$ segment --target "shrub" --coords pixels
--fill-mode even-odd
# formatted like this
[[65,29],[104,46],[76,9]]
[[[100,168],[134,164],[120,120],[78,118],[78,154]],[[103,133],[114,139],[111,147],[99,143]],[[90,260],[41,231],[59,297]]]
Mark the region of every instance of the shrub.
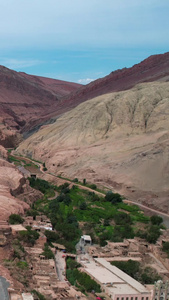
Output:
[[19,267],[21,269],[27,269],[28,267],[28,263],[25,261],[20,261],[18,262],[17,263],[17,267]]
[[169,242],[167,242],[163,243],[163,245],[162,250],[167,253],[167,254],[169,258]]
[[56,232],[52,231],[45,230],[45,236],[47,237],[47,241],[50,243],[53,242],[57,242],[57,241],[59,238],[59,236]]
[[122,202],[122,198],[120,194],[116,193],[111,192],[113,191],[109,191],[106,193],[105,200],[112,203],[113,204],[119,203]]
[[96,184],[91,184],[90,183],[89,188],[96,190],[97,188]]
[[50,259],[54,259],[54,255],[52,251],[49,247],[47,243],[44,245],[44,248],[42,254],[43,256],[44,254],[45,258]]
[[87,209],[87,205],[86,202],[82,202],[79,207],[81,211],[82,210],[86,210]]
[[151,243],[155,244],[157,240],[161,234],[159,226],[155,225],[151,225],[148,229],[147,233],[146,234],[146,240],[150,243]]
[[18,239],[22,240],[22,241],[27,243],[33,246],[35,243],[35,242],[39,237],[39,233],[34,230],[32,230],[30,226],[25,227],[27,228],[27,231],[20,231],[18,234]]
[[9,223],[10,224],[21,224],[25,221],[24,220],[20,215],[16,214],[11,214],[9,217],[9,221],[8,219]]
[[119,225],[132,224],[132,221],[130,215],[123,212],[118,212],[114,217],[114,219],[117,225]]
[[78,182],[78,178],[75,178],[71,181],[74,182]]
[[152,224],[154,225],[158,225],[159,226],[163,221],[162,217],[155,215],[153,215],[153,217],[152,215],[150,219]]

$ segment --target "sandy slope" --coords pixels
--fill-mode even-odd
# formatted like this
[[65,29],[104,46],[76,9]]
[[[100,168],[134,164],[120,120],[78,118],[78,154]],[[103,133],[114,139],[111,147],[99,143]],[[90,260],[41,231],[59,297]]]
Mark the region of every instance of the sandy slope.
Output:
[[134,190],[134,197],[141,198],[146,201],[147,194],[155,198],[164,197],[165,202],[169,189],[169,94],[169,82],[155,82],[153,83],[139,84],[131,90],[103,95],[83,103],[71,111],[65,114],[61,117],[53,124],[45,127],[21,144],[17,151],[23,154],[29,155],[46,162],[48,169],[54,173],[61,174],[72,178],[77,177],[81,179],[86,178],[92,182],[99,182],[105,185],[111,186],[129,196],[132,197]]

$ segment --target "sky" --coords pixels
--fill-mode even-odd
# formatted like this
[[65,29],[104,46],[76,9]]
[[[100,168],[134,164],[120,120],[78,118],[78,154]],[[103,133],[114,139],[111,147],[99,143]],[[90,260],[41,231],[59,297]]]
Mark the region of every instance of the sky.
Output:
[[169,0],[57,0],[0,0],[0,64],[14,70],[36,75],[80,83],[86,84],[93,80],[107,75],[114,70],[133,66],[151,55],[169,52]]

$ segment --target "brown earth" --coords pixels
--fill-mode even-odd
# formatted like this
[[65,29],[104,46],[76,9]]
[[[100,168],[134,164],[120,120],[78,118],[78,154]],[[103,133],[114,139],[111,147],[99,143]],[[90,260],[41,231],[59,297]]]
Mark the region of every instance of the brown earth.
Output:
[[22,187],[23,181],[23,177],[19,171],[11,164],[4,160],[4,159],[0,158],[0,212],[1,220],[7,220],[10,214],[14,213],[19,214],[24,214],[24,210],[29,208],[29,205],[22,201],[21,201],[13,196],[11,195],[17,190],[21,189]]
[[81,104],[74,109],[58,118],[56,122],[45,127],[22,143],[16,151],[22,154],[45,161],[49,171],[56,174],[60,174],[65,177],[73,178],[77,177],[80,179],[87,178],[87,180],[112,188],[122,193],[131,199],[137,200],[143,202],[150,202],[157,201],[159,204],[159,196],[163,204],[168,206],[169,188],[169,88],[169,82],[152,82],[154,83],[139,84],[131,90],[103,95]]
[[16,131],[26,131],[23,128],[28,126],[28,123],[31,123],[30,128],[35,123],[41,124],[45,121],[51,117],[44,118],[44,115],[48,115],[54,111],[57,111],[57,106],[60,101],[60,99],[64,96],[80,87],[81,85],[73,83],[57,80],[35,76],[25,74],[13,71],[2,66],[0,66],[0,140],[2,140],[1,144],[7,147],[11,147],[14,145],[8,145],[7,141],[4,142],[5,138],[6,137],[10,136],[10,141],[13,132],[14,136]]

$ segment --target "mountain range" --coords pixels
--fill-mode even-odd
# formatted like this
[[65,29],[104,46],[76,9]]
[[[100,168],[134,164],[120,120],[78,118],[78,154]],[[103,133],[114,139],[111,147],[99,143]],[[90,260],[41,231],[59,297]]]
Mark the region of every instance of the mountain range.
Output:
[[[2,130],[1,136],[5,130],[20,136],[16,141],[19,145],[16,152],[45,162],[49,172],[71,178],[77,177],[81,180],[86,179],[99,185],[113,189],[121,193],[130,199],[159,207],[159,202],[164,210],[168,209],[169,185],[169,62],[169,53],[151,56],[139,64],[127,69],[118,70],[85,86],[16,72],[2,67],[0,69],[0,98],[1,106],[0,113]],[[20,144],[21,133],[28,137]],[[9,137],[1,141],[2,146],[4,140],[10,142]]]

